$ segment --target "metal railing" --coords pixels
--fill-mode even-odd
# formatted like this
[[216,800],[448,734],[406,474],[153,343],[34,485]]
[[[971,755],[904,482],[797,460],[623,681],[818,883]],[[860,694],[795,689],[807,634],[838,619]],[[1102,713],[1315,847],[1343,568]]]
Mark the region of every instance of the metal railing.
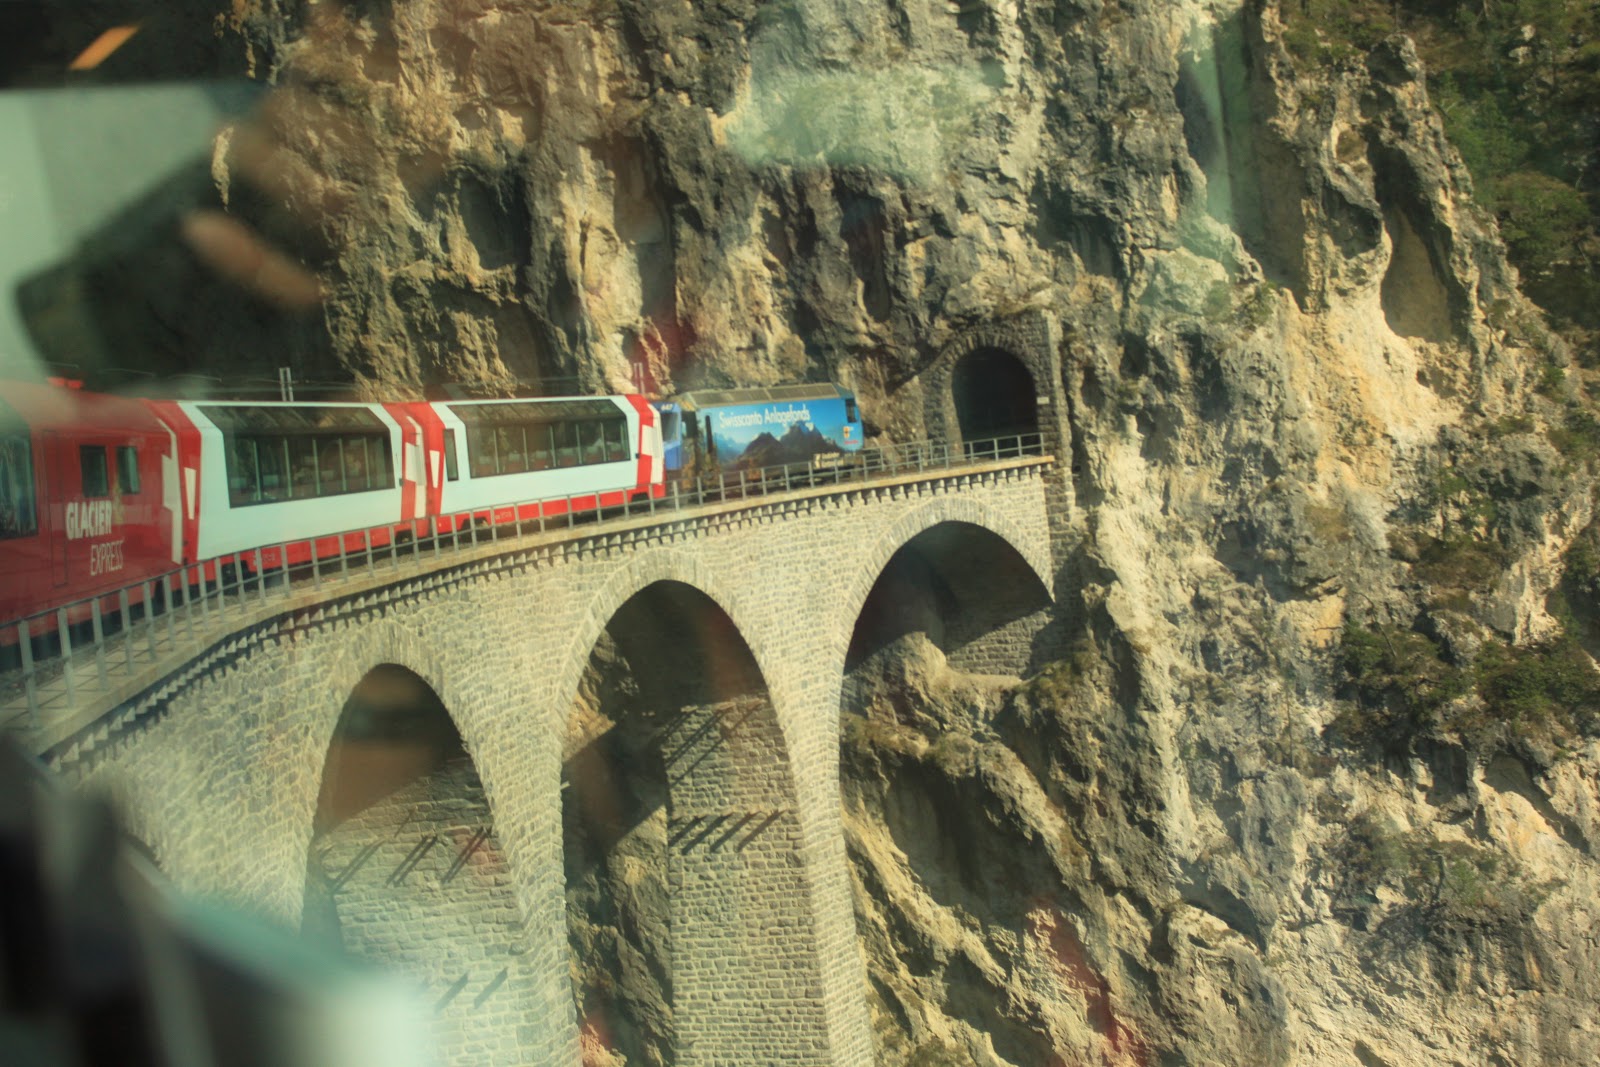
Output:
[[[39,687],[60,682],[57,699],[76,710],[87,687],[109,694],[113,674],[135,678],[140,663],[151,664],[179,649],[205,647],[219,623],[244,622],[271,604],[348,580],[353,573],[379,573],[385,566],[400,571],[404,560],[430,556],[438,559],[477,546],[614,519],[630,519],[811,488],[843,485],[914,472],[927,472],[1042,454],[1042,436],[1030,433],[967,443],[919,442],[878,446],[838,455],[838,462],[821,466],[815,461],[720,471],[667,481],[664,496],[633,499],[622,489],[622,503],[603,506],[596,492],[524,501],[268,545],[189,564],[124,587],[0,624],[0,653],[9,659],[0,673],[0,700],[14,706],[19,696],[26,702],[28,724],[38,726],[43,705]],[[307,558],[291,563],[291,549]],[[318,550],[337,541],[337,551]]]

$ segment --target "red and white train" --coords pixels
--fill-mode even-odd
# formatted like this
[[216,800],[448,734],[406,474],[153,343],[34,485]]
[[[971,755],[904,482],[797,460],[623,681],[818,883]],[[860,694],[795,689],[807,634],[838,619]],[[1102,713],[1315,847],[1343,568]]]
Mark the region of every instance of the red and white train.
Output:
[[[132,399],[43,385],[0,382],[0,624],[135,586],[186,565],[203,564],[186,579],[216,581],[219,567],[241,573],[270,569],[336,555],[390,544],[475,523],[500,523],[605,507],[664,494],[663,445],[657,413],[643,396],[384,403],[279,403]],[[16,641],[16,627],[6,626],[0,644]]]

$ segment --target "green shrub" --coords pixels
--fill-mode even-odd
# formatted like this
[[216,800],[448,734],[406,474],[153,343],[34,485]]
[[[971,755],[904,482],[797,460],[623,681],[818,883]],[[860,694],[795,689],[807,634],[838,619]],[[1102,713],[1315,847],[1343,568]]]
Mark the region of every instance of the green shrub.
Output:
[[1534,273],[1545,273],[1567,266],[1581,256],[1579,244],[1588,227],[1589,211],[1583,195],[1564,181],[1546,174],[1523,170],[1499,177],[1491,185],[1492,206],[1500,220],[1501,232],[1514,258],[1524,269]]
[[1568,404],[1562,426],[1549,431],[1550,442],[1564,455],[1573,461],[1585,462],[1600,455],[1600,421],[1593,412],[1576,400]]
[[1334,725],[1336,735],[1357,746],[1404,754],[1412,751],[1417,740],[1443,733],[1442,708],[1471,691],[1471,677],[1467,672],[1445,661],[1437,644],[1424,634],[1391,625],[1370,629],[1351,622],[1344,627],[1340,664],[1354,697],[1354,705],[1339,716]]
[[1539,380],[1535,387],[1537,392],[1548,397],[1557,397],[1562,393],[1566,384],[1566,373],[1564,367],[1558,364],[1551,362],[1542,366]]
[[1428,635],[1392,626],[1368,628],[1349,622],[1344,631],[1340,663],[1354,702],[1334,721],[1335,736],[1351,744],[1397,755],[1411,755],[1420,740],[1453,741],[1480,755],[1530,741],[1544,748],[1565,749],[1575,737],[1600,733],[1600,674],[1577,642],[1567,635],[1534,645],[1514,647],[1493,638],[1485,639],[1470,668],[1449,663]]
[[1509,436],[1530,433],[1535,430],[1535,423],[1531,416],[1525,415],[1508,415],[1486,426],[1486,433],[1491,440],[1498,440]]
[[1087,643],[1078,643],[1073,646],[1061,660],[1051,662],[1024,684],[1020,694],[1035,704],[1047,707],[1067,707],[1086,697],[1102,681],[1098,677],[1103,662],[1100,657]]
[[1486,589],[1501,573],[1508,562],[1507,555],[1498,543],[1489,539],[1462,532],[1444,538],[1426,537],[1419,540],[1417,561],[1413,566],[1413,574],[1427,584],[1445,592],[1478,591]]
[[1600,526],[1591,524],[1572,542],[1563,558],[1563,580],[1572,583],[1578,590],[1600,595]]
[[1368,811],[1351,818],[1347,835],[1332,848],[1336,874],[1336,899],[1346,908],[1376,904],[1375,890],[1384,886],[1399,892],[1407,901],[1406,908],[1427,921],[1420,925],[1488,926],[1525,921],[1544,900],[1550,887],[1534,885],[1523,879],[1502,855],[1463,841],[1442,841],[1423,831],[1399,831],[1385,826]]
[[1600,678],[1586,653],[1567,635],[1536,645],[1516,649],[1498,641],[1486,643],[1475,665],[1477,688],[1496,728],[1506,730],[1510,736],[1527,735],[1557,742],[1567,736],[1594,732],[1600,725]]
[[932,1038],[918,1046],[906,1062],[906,1067],[966,1067],[971,1061],[971,1057],[962,1050],[940,1039]]

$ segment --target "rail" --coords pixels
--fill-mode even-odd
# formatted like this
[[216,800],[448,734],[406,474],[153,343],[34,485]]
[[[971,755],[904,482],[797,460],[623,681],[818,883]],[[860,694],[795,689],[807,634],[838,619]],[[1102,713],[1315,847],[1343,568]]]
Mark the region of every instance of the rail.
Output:
[[[613,519],[628,519],[808,488],[846,484],[913,472],[928,472],[1043,453],[1041,434],[1024,434],[952,445],[937,440],[877,446],[839,455],[838,463],[821,467],[814,461],[738,469],[667,481],[665,496],[654,496],[601,507],[598,492],[501,504],[259,547],[182,565],[155,577],[0,624],[1,650],[11,659],[0,674],[0,698],[9,704],[25,703],[28,726],[38,727],[43,707],[39,686],[58,682],[67,710],[77,710],[89,688],[109,694],[113,672],[133,677],[140,661],[152,665],[185,641],[192,646],[229,607],[248,608],[349,579],[352,573],[375,573],[386,564],[399,571],[403,559],[429,554],[438,559],[478,545]],[[288,547],[309,546],[309,561],[290,564]],[[320,553],[318,543],[338,540],[338,552]],[[388,544],[375,545],[373,531],[385,531]],[[284,561],[275,569],[264,562],[268,557]],[[538,515],[524,519],[521,511],[532,508]],[[398,534],[416,531],[404,545]]]

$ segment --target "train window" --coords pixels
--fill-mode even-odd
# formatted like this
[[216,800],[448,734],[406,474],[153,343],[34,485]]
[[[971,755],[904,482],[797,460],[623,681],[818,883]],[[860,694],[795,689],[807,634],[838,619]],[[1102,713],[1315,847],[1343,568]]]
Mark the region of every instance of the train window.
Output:
[[363,491],[373,486],[369,486],[368,460],[368,449],[369,439],[357,436],[345,438],[342,443],[344,484],[345,491],[352,492]]
[[230,506],[238,506],[259,502],[261,498],[261,483],[258,456],[258,443],[255,438],[244,437],[232,439],[228,456],[228,478]]
[[339,439],[338,445],[340,452],[340,484],[342,492],[358,492],[367,489],[366,442],[362,437],[348,437]]
[[527,427],[527,435],[529,447],[530,470],[545,470],[554,466],[554,452],[551,426],[547,423],[535,423]]
[[289,459],[287,438],[263,438],[256,441],[256,457],[259,474],[259,502],[273,502],[287,499],[289,495]]
[[[465,423],[468,461],[474,477],[518,473],[631,459],[626,420],[619,417],[615,403],[605,400],[524,401],[451,405],[449,410]],[[446,449],[447,464],[451,459],[451,448]]]
[[361,406],[295,406],[285,405],[237,406],[205,405],[205,416],[227,433],[227,494],[230,506],[236,507],[394,488],[389,430],[376,415]]
[[36,519],[36,501],[30,441],[27,436],[19,434],[0,435],[0,540],[33,535],[37,532]]
[[579,465],[580,461],[578,436],[576,424],[571,422],[560,422],[553,425],[553,433],[557,466],[568,467]]
[[394,487],[395,482],[390,460],[390,443],[388,439],[378,436],[365,437],[367,449],[367,484],[370,489],[389,489]]
[[496,433],[493,426],[471,426],[468,430],[468,447],[469,459],[473,478],[498,474],[497,447]]
[[303,437],[285,438],[288,455],[288,465],[290,473],[290,496],[294,498],[309,498],[318,495],[317,480],[318,467],[316,449],[316,437]]
[[316,441],[317,450],[318,484],[317,494],[322,496],[342,493],[348,490],[344,474],[343,453],[342,442],[337,438],[321,438]]
[[117,451],[117,476],[119,493],[123,496],[138,495],[141,490],[137,449],[132,446],[118,446]]
[[581,462],[585,464],[605,463],[605,446],[603,432],[603,422],[586,420],[578,424],[581,447]]
[[80,446],[80,469],[83,495],[87,498],[109,497],[109,474],[105,446]]
[[609,420],[604,424],[607,460],[612,461],[627,460],[631,458],[626,439],[627,433],[627,422],[620,420]]
[[518,425],[500,426],[496,432],[499,456],[499,466],[498,473],[508,474],[515,473],[524,473],[528,469],[524,436],[525,427]]
[[853,398],[845,398],[845,417],[847,422],[854,423],[859,421],[858,412],[856,402]]
[[447,428],[444,432],[444,455],[446,478],[451,481],[459,480],[459,470],[457,454],[456,434],[454,428]]

